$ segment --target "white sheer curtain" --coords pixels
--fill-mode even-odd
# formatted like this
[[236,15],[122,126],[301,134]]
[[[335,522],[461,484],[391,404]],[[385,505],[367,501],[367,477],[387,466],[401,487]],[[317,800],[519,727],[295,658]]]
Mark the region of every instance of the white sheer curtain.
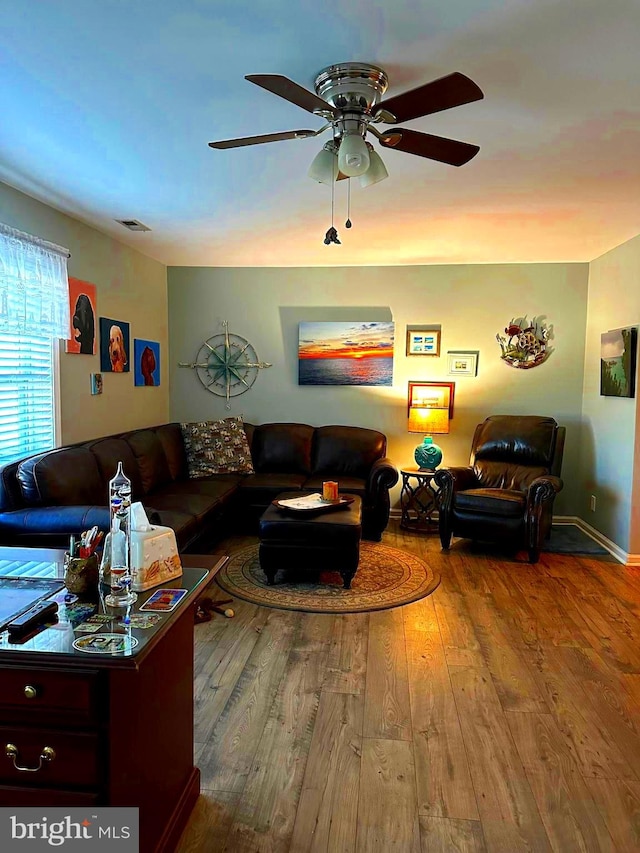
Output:
[[0,223],[0,333],[14,335],[36,335],[49,338],[69,338],[69,308],[67,266],[68,250]]

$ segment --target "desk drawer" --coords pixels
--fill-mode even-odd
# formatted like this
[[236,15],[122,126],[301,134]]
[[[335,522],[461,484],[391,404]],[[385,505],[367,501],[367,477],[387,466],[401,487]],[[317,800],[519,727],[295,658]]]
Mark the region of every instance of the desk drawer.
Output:
[[0,806],[25,807],[86,807],[99,804],[100,798],[97,792],[77,792],[46,788],[33,788],[14,786],[0,786]]
[[[0,785],[14,785],[32,787],[97,788],[101,761],[98,735],[41,728],[24,728],[16,726],[0,726]],[[48,754],[51,760],[41,759],[42,754]]]
[[76,672],[67,670],[4,667],[0,671],[0,710],[24,710],[30,713],[36,709],[55,714],[62,713],[76,717],[89,717],[96,706],[99,675],[97,671],[85,670]]

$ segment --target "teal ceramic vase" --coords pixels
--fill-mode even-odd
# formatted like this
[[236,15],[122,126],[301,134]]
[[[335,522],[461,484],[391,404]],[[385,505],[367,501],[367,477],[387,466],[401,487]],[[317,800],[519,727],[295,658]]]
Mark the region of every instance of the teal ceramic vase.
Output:
[[422,444],[417,446],[415,450],[414,457],[417,464],[421,469],[430,470],[435,470],[442,460],[443,454],[441,448],[434,443],[431,436],[425,436]]

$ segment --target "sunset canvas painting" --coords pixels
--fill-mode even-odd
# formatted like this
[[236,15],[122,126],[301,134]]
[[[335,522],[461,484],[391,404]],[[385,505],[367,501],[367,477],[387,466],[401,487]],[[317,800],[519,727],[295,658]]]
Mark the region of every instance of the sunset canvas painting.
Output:
[[394,324],[390,322],[304,322],[299,324],[299,385],[348,385],[391,386],[393,379]]

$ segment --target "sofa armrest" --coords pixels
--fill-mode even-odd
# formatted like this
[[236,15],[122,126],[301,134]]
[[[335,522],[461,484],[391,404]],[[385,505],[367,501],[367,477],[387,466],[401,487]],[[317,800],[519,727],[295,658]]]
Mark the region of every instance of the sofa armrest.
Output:
[[17,538],[23,540],[29,537],[57,537],[66,541],[70,535],[78,535],[96,525],[100,530],[108,531],[110,522],[109,507],[103,506],[79,505],[81,506],[57,506],[26,508],[0,513],[0,541],[8,542]]
[[377,460],[372,466],[369,473],[367,481],[367,491],[373,495],[377,495],[392,488],[398,482],[399,476],[399,472],[388,457],[384,457]]

